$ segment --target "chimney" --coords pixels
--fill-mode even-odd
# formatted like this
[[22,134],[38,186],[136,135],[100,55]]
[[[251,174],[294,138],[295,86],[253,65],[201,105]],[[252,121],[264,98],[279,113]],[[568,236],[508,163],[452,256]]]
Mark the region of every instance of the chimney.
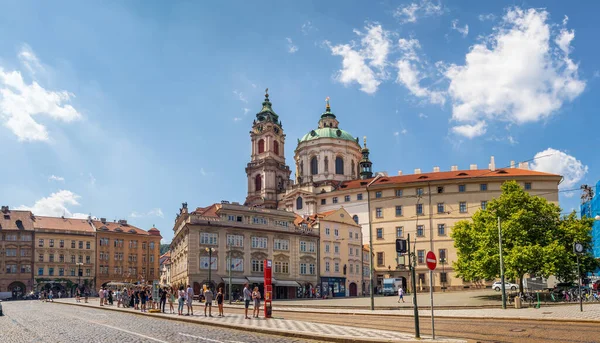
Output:
[[457,165],[453,165],[452,167],[451,165],[451,171],[458,171],[458,166]]
[[102,224],[106,224],[106,218],[100,218],[100,219],[102,223]]
[[470,166],[470,170],[477,170],[477,165],[475,164],[471,164]]
[[402,174],[402,170],[399,170],[398,172],[398,176],[401,176]]
[[519,167],[520,169],[529,170],[529,163],[527,162],[522,162]]
[[495,169],[495,161],[494,156],[491,156],[489,167],[490,171],[495,171],[496,167]]
[[515,162],[516,161],[512,160],[510,162],[510,168],[515,168]]
[[433,172],[439,172],[440,170],[441,169],[437,166],[436,166],[434,167],[433,168]]
[[416,168],[415,170],[414,168],[414,174],[421,174],[421,169],[420,168]]

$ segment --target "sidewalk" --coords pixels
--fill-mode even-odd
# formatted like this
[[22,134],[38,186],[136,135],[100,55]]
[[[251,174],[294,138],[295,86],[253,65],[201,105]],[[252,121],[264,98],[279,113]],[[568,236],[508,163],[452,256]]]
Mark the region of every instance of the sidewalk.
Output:
[[[600,322],[600,303],[583,303],[583,312],[580,312],[579,303],[571,303],[560,306],[543,306],[539,309],[533,308],[525,308],[517,309],[509,307],[505,310],[500,308],[474,309],[434,309],[434,313],[435,317],[457,318],[502,319],[536,320],[555,321]],[[288,307],[274,303],[273,310],[275,314],[279,311],[286,312],[325,313],[344,315],[370,315],[413,316],[413,309],[379,310],[350,309],[344,308],[324,308]],[[429,308],[419,311],[420,316],[431,317],[431,310]],[[238,308],[244,307],[239,305],[230,305],[226,304],[225,307]]]
[[[130,309],[117,308],[116,305],[100,307],[97,299],[93,298],[88,304],[78,303],[73,299],[56,299],[55,303],[68,305],[89,307],[101,310],[117,311],[160,318],[168,320],[182,321],[206,325],[219,326],[233,329],[257,332],[274,335],[311,339],[322,341],[345,342],[413,342],[422,341],[457,343],[466,341],[438,337],[433,341],[430,336],[422,336],[421,340],[416,340],[412,334],[390,331],[378,330],[345,326],[324,324],[292,320],[287,320],[274,318],[268,319],[263,318],[246,320],[243,315],[229,314],[225,317],[205,317],[200,315],[188,316],[179,316],[175,314],[149,313],[144,313]],[[196,313],[201,313],[200,309],[196,308]]]

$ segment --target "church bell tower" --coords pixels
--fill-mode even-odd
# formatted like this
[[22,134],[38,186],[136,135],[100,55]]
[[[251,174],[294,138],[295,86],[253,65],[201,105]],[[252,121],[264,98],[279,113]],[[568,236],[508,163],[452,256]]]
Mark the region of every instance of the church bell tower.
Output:
[[285,163],[284,147],[285,139],[281,122],[278,115],[273,111],[267,88],[265,92],[265,98],[263,102],[261,111],[257,113],[250,132],[251,142],[251,161],[247,164],[246,171],[248,182],[248,191],[245,206],[254,206],[275,209],[277,208],[277,195],[285,193],[291,172],[289,168]]

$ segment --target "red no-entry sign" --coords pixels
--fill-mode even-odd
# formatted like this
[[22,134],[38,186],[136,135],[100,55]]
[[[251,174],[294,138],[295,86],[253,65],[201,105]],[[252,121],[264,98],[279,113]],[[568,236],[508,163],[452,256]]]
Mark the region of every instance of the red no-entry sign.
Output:
[[436,255],[431,251],[429,251],[426,256],[426,263],[429,270],[435,270],[437,263]]

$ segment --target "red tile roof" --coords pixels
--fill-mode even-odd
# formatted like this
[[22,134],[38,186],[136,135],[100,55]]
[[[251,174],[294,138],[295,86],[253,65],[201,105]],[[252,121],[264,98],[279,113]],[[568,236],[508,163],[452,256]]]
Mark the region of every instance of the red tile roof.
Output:
[[87,219],[64,218],[60,217],[52,217],[36,216],[34,222],[34,228],[37,229],[60,230],[67,230],[72,231],[87,232],[92,233],[95,231],[89,223]]
[[214,204],[205,208],[199,207],[194,211],[191,213],[193,214],[206,217],[219,217],[217,213],[217,211],[219,208],[218,204]]
[[142,235],[148,235],[150,234],[146,231],[136,227],[130,224],[121,224],[118,222],[109,222],[103,223],[100,221],[94,220],[93,223],[99,233],[102,232],[112,232],[131,233],[135,232],[135,234]]
[[[16,224],[17,220],[21,221],[24,230],[32,231],[34,228],[32,217],[32,213],[29,211],[10,210],[6,213],[0,213],[0,227],[4,230],[15,230],[19,229]],[[5,220],[5,215],[8,217]]]
[[[488,178],[492,177],[509,178],[512,176],[538,176],[555,177],[560,178],[560,175],[517,168],[505,168],[492,171],[488,169],[450,171],[403,175],[399,176],[382,176],[370,186],[390,184],[396,184],[420,182],[454,180],[467,180],[473,178]],[[341,184],[338,190],[342,190],[360,188],[364,188],[376,178],[369,179],[348,181]]]

